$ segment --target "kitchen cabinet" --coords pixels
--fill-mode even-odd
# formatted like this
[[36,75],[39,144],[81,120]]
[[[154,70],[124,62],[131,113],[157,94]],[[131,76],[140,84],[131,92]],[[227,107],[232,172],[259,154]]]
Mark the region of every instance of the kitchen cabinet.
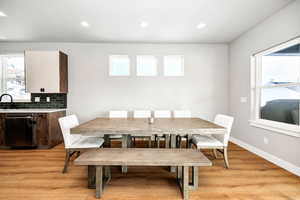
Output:
[[[59,124],[58,119],[66,115],[66,111],[56,111],[58,112],[42,113],[0,113],[0,148],[12,148],[11,144],[25,143],[21,141],[16,142],[11,139],[15,138],[19,139],[23,137],[11,137],[10,133],[11,134],[20,135],[24,133],[20,132],[13,132],[15,133],[9,132],[8,125],[7,121],[9,117],[11,121],[14,116],[21,116],[25,117],[26,116],[31,117],[32,121],[32,142],[29,146],[33,148],[46,149],[54,147],[54,146],[63,142],[63,138]],[[9,139],[8,141],[8,137],[10,137]]]
[[26,92],[31,93],[68,93],[68,56],[62,52],[58,51],[25,51],[25,61],[26,83]]

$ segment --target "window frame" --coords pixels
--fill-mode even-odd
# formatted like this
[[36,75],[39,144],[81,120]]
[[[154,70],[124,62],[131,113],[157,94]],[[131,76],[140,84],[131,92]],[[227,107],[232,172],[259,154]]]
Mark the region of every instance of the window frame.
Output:
[[[108,75],[111,77],[127,77],[131,76],[131,60],[129,55],[121,54],[118,55],[114,54],[115,55],[110,55],[108,56],[109,62],[109,68]],[[127,74],[125,75],[113,75],[111,72],[113,71],[111,70],[113,65],[112,64],[112,57],[127,57],[129,62],[128,71],[129,72],[127,76]]]
[[[139,77],[153,77],[158,76],[158,60],[156,56],[152,55],[136,55],[136,76]],[[150,57],[154,58],[155,62],[155,74],[153,75],[140,75],[138,74],[139,62],[139,58],[141,57]]]
[[[24,52],[16,52],[12,53],[4,53],[0,54],[0,56],[23,56],[24,60],[24,76],[25,90],[26,92],[26,72],[25,57]],[[28,93],[28,98],[24,98],[20,99],[21,98],[14,98],[13,96],[13,102],[31,102],[31,93]],[[6,93],[8,92],[3,92],[3,86],[4,80],[2,79],[3,75],[2,76],[3,68],[2,70],[1,68],[0,77],[0,82],[1,80],[0,89],[1,93]],[[1,67],[2,68],[2,64]]]
[[250,75],[251,85],[251,108],[250,125],[261,128],[292,136],[296,137],[300,137],[300,125],[294,125],[270,120],[262,119],[260,117],[260,109],[261,89],[266,88],[272,88],[290,86],[300,85],[300,82],[294,83],[282,84],[274,86],[262,86],[262,57],[264,56],[287,48],[300,43],[300,37],[298,37],[288,41],[272,47],[266,50],[260,52],[251,56],[251,71]]
[[[165,55],[167,56],[163,56],[163,76],[166,77],[181,77],[185,76],[185,59],[184,55]],[[166,66],[165,59],[168,57],[175,57],[177,56],[181,57],[182,61],[181,70],[181,74],[179,75],[166,75]]]

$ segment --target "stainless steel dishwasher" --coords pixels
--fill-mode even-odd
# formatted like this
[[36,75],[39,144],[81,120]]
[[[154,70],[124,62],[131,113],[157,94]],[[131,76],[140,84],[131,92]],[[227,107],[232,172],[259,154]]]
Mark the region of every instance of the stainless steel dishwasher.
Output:
[[34,114],[18,113],[13,113],[11,114],[7,114],[5,118],[5,139],[6,145],[11,147],[12,148],[34,148],[36,147],[35,132],[36,117]]

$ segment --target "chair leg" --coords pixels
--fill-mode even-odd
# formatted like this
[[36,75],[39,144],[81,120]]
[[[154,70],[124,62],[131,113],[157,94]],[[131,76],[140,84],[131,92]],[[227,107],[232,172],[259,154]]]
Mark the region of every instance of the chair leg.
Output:
[[189,137],[187,135],[186,140],[186,147],[188,150],[189,146]]
[[178,144],[178,148],[181,148],[182,138],[183,137],[179,136]]
[[151,148],[152,144],[151,146],[152,141],[152,137],[150,136],[148,139],[148,148]]
[[67,171],[68,166],[70,159],[70,155],[71,153],[69,149],[66,149],[65,162],[64,167],[62,173],[66,173]]
[[226,146],[223,150],[224,158],[224,160],[226,168],[229,168],[228,155],[227,151],[227,147]]
[[188,148],[192,148],[193,146],[193,144],[191,140],[186,141],[188,142]]
[[215,158],[216,160],[218,158],[217,151],[217,149],[214,149],[212,150]]

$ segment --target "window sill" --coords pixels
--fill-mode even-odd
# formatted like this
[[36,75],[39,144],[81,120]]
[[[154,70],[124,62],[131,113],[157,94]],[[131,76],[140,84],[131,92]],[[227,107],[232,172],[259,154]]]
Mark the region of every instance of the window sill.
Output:
[[299,126],[289,125],[283,123],[277,122],[273,122],[268,120],[264,120],[260,119],[261,120],[251,120],[249,121],[250,125],[256,127],[272,131],[283,134],[295,137],[300,137],[300,128]]
[[[13,99],[13,103],[28,103],[32,102],[31,99]],[[0,103],[10,103],[10,101],[4,102],[4,101]]]
[[29,99],[13,99],[13,102],[31,102],[31,101],[30,97]]

